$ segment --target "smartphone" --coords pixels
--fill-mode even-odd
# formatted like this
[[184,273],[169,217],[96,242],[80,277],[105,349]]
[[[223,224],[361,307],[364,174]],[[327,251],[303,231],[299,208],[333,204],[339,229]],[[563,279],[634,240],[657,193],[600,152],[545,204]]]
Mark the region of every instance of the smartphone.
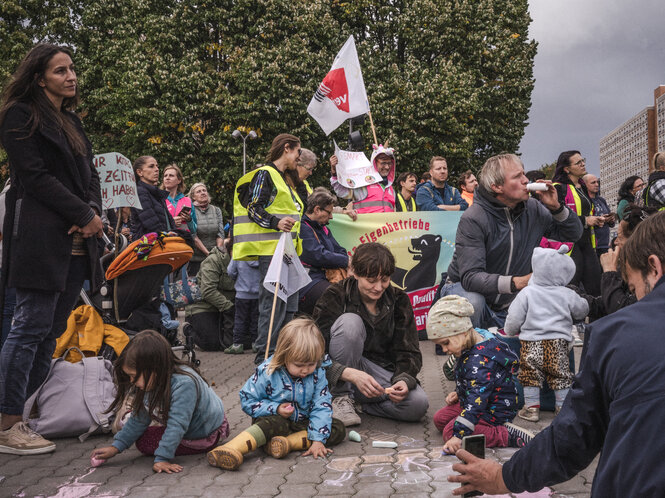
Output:
[[[478,458],[485,458],[485,446],[486,444],[485,435],[475,435],[463,437],[462,442],[462,448]],[[474,491],[463,494],[463,498],[467,498],[471,497],[480,496],[484,494],[478,491]]]
[[191,207],[187,206],[183,206],[181,210],[181,213],[189,214],[191,211]]

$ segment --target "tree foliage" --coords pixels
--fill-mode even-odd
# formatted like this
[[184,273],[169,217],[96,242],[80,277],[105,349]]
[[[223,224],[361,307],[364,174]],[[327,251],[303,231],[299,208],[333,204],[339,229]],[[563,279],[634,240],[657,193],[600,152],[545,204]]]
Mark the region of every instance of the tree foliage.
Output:
[[[532,67],[537,44],[528,40],[529,18],[527,0],[112,0],[82,3],[76,0],[6,0],[0,8],[1,78],[9,75],[34,39],[69,44],[75,48],[83,103],[81,110],[84,124],[97,152],[118,151],[131,158],[145,154],[154,155],[162,166],[174,161],[182,167],[190,182],[204,180],[215,193],[216,202],[230,208],[232,187],[242,171],[242,144],[231,137],[232,130],[256,131],[261,139],[248,142],[248,166],[262,161],[275,134],[292,132],[320,156],[332,153],[332,138],[343,147],[348,133],[344,125],[327,138],[305,108],[348,35],[355,37],[379,141],[397,148],[398,170],[424,171],[432,154],[448,157],[452,176],[470,167],[476,171],[489,155],[517,149],[526,125],[533,85]],[[327,169],[324,164],[315,174],[314,183],[326,185]],[[372,134],[368,123],[361,127],[369,152]]]

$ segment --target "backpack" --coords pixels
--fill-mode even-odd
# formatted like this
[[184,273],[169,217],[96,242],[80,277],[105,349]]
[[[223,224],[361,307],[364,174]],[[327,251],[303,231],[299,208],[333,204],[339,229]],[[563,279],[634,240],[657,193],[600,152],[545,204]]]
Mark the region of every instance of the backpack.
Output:
[[[110,361],[101,357],[85,357],[78,348],[71,347],[61,357],[52,360],[49,372],[44,382],[26,402],[23,415],[29,426],[36,432],[45,437],[78,437],[82,443],[90,434],[110,432],[112,414],[104,413],[115,399],[115,387],[112,374],[113,368]],[[78,351],[83,358],[76,364],[64,360],[72,349]]]

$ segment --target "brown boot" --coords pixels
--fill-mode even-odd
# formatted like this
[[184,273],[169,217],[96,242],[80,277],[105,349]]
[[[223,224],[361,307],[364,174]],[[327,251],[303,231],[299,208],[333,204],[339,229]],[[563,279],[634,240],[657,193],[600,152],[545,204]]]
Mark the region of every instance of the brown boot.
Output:
[[207,456],[209,464],[227,470],[237,470],[244,460],[243,455],[257,448],[257,441],[249,432],[244,431],[230,441],[208,452]]
[[307,438],[307,431],[304,430],[293,434],[286,437],[282,436],[273,437],[267,447],[268,453],[275,458],[279,459],[282,458],[292,451],[305,450],[311,446],[311,442]]

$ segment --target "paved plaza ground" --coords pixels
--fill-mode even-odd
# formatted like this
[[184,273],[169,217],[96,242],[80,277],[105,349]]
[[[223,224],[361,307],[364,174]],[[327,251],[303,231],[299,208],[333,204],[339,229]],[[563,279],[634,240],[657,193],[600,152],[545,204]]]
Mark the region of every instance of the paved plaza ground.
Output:
[[[427,416],[420,423],[401,423],[362,414],[363,424],[354,428],[363,438],[361,443],[346,441],[334,449],[334,453],[324,461],[292,454],[282,460],[272,459],[259,450],[247,457],[240,470],[232,473],[209,466],[204,455],[177,457],[175,461],[185,468],[180,474],[154,474],[151,469],[152,458],[143,456],[133,447],[98,468],[91,468],[89,455],[93,448],[110,444],[111,436],[90,437],[84,444],[73,438],[57,440],[57,452],[48,455],[20,457],[0,454],[0,497],[136,497],[145,498],[169,496],[198,497],[275,497],[377,496],[448,497],[458,484],[448,483],[447,478],[457,457],[441,455],[442,437],[433,425],[432,416],[444,403],[445,395],[455,387],[442,376],[442,365],[446,357],[435,356],[432,343],[424,341],[420,343],[425,363],[419,378],[431,401]],[[199,353],[202,371],[223,401],[233,436],[249,425],[251,419],[241,411],[237,392],[253,371],[253,354],[227,355],[220,353]],[[544,497],[589,497],[595,464],[571,480],[535,494],[524,493],[516,496]],[[540,423],[529,423],[517,418],[514,423],[535,431],[540,431],[552,421],[552,412],[544,412]],[[487,457],[505,462],[514,453],[515,449],[487,449]],[[395,449],[372,448],[371,440],[395,440],[399,446]]]

